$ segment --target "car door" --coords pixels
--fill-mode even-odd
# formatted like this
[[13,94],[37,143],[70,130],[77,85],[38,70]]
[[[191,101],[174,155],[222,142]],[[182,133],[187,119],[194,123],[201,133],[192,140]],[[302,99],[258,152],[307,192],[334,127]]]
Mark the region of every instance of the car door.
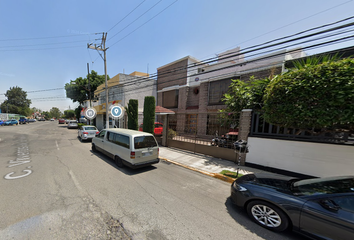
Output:
[[326,195],[323,197],[307,201],[303,207],[300,219],[300,230],[314,235],[318,237],[333,239],[350,240],[354,239],[354,194],[350,193],[351,194],[342,194],[338,196],[330,196]]
[[105,142],[104,137],[105,139],[106,130],[102,130],[95,138],[94,142],[97,148],[98,147],[100,149],[104,151],[104,148],[103,147]]

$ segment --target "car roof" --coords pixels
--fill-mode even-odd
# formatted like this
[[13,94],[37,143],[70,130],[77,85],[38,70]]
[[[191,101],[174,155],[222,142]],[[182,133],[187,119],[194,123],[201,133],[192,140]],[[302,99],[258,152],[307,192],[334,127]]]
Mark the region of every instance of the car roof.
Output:
[[102,129],[110,132],[125,134],[127,135],[138,136],[145,136],[149,135],[153,136],[152,134],[145,132],[133,130],[120,128],[115,128],[111,129]]

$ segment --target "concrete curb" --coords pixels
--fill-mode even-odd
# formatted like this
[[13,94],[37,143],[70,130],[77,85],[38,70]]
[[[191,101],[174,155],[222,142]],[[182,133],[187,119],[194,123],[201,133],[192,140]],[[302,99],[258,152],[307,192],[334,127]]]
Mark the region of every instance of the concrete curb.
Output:
[[165,160],[163,161],[169,162],[182,167],[198,172],[208,176],[216,178],[229,183],[232,183],[236,180],[232,178],[218,173],[212,173],[205,171],[201,170],[185,165],[178,162],[173,161],[162,157],[160,157],[160,160]]

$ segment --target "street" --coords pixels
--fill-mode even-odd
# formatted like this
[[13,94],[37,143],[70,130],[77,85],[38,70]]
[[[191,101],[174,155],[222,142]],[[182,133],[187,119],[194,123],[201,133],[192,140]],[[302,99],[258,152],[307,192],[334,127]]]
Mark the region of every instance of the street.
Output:
[[66,124],[46,121],[14,126],[0,127],[0,192],[0,239],[250,239],[286,239],[297,240],[305,238],[293,232],[277,233],[266,230],[252,222],[247,216],[245,211],[234,206],[229,198],[230,192],[230,184],[175,165],[164,161],[150,167],[136,170],[126,168],[118,169],[112,160],[100,153],[92,153],[90,142],[79,142],[76,129],[67,129]]

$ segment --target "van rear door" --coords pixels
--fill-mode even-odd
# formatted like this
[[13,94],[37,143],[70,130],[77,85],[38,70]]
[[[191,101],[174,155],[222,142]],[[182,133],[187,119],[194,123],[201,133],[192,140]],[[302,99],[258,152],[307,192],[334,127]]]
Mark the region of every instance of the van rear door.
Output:
[[135,156],[134,163],[137,164],[143,163],[156,160],[158,157],[158,145],[154,136],[150,135],[145,135],[147,136],[138,136],[134,137],[134,148],[132,151]]

